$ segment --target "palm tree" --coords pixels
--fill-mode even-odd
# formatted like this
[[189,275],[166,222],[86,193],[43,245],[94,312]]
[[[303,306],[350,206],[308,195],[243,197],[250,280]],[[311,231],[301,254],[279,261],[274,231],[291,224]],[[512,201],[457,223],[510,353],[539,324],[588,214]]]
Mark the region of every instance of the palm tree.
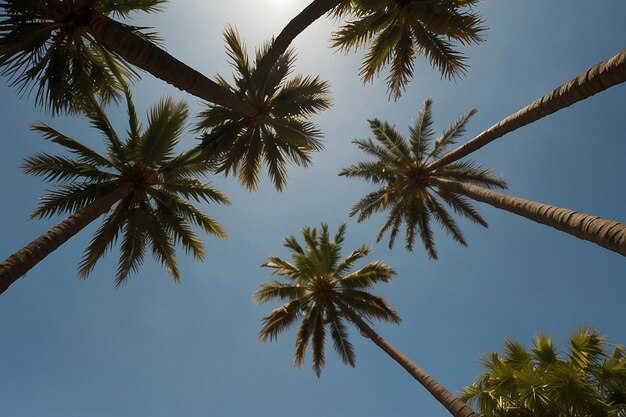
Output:
[[536,336],[531,350],[527,351],[521,343],[509,340],[504,342],[504,354],[491,353],[482,357],[481,361],[486,371],[471,385],[465,388],[462,394],[464,399],[475,404],[481,414],[487,417],[590,417],[601,416],[622,417],[626,415],[626,353],[623,346],[614,346],[611,353],[604,337],[595,328],[583,327],[571,337],[569,350],[566,355],[558,353],[550,337],[543,335]]
[[472,139],[428,166],[427,170],[434,170],[442,166],[460,159],[493,141],[521,127],[531,123],[616,85],[626,81],[626,48],[612,57],[598,64],[545,95],[537,100],[484,131]]
[[204,245],[191,226],[195,225],[220,238],[225,238],[225,233],[219,224],[192,205],[188,200],[222,203],[228,203],[227,197],[209,185],[203,184],[196,178],[210,170],[206,164],[197,162],[197,150],[174,156],[174,149],[181,135],[188,116],[187,104],[164,99],[149,112],[147,128],[143,129],[138,120],[129,94],[127,94],[129,124],[128,139],[121,141],[101,109],[95,103],[88,113],[92,125],[104,135],[107,145],[107,156],[102,155],[71,138],[44,124],[34,125],[32,129],[43,134],[44,138],[62,146],[74,156],[57,156],[43,153],[27,158],[23,166],[25,172],[59,183],[58,188],[42,198],[40,207],[32,214],[31,218],[45,218],[68,212],[73,214],[46,233],[0,263],[0,294],[40,261],[98,217],[110,211],[85,251],[78,272],[79,277],[87,277],[97,262],[121,237],[120,254],[115,285],[120,286],[130,274],[137,272],[144,259],[146,248],[150,248],[155,259],[164,265],[168,273],[176,282],[181,281],[175,254],[175,245],[179,243],[197,259],[202,260],[205,255]]
[[292,51],[285,52],[269,70],[261,72],[255,67],[269,49],[267,45],[257,52],[254,64],[250,63],[245,46],[234,28],[228,27],[224,34],[229,58],[236,71],[233,87],[222,77],[218,75],[218,82],[222,87],[243,98],[255,108],[255,117],[249,117],[235,110],[219,105],[212,105],[200,115],[197,131],[204,132],[202,147],[208,159],[217,165],[217,171],[237,175],[240,182],[252,191],[257,187],[263,162],[267,165],[268,174],[278,191],[285,187],[287,178],[286,162],[290,161],[298,165],[309,166],[311,153],[322,149],[321,133],[317,127],[306,119],[330,107],[328,84],[317,77],[297,75],[289,79],[295,59]]
[[370,248],[364,245],[341,260],[342,246],[346,229],[346,224],[341,224],[331,241],[327,225],[322,223],[320,232],[315,228],[306,227],[301,230],[306,247],[301,246],[293,235],[285,239],[283,245],[291,251],[292,263],[273,255],[261,266],[273,269],[273,273],[285,277],[286,282],[274,280],[261,285],[252,298],[260,304],[278,299],[288,301],[262,319],[262,328],[259,334],[259,341],[275,340],[277,336],[301,318],[300,326],[297,331],[294,365],[301,368],[307,348],[311,344],[313,369],[319,378],[325,362],[325,345],[327,329],[329,329],[334,348],[344,363],[355,366],[355,354],[352,345],[348,339],[346,320],[353,323],[363,335],[371,340],[389,355],[455,416],[477,416],[467,405],[449,392],[408,358],[376,333],[364,320],[376,319],[397,324],[402,320],[382,297],[371,294],[367,290],[379,282],[389,282],[397,272],[381,261],[370,262],[358,270],[350,272],[358,261],[369,254]]
[[457,50],[458,44],[465,46],[483,41],[481,34],[484,30],[480,15],[471,9],[479,0],[371,0],[357,3],[351,8],[356,18],[342,26],[333,36],[332,45],[345,52],[358,49],[369,43],[369,48],[364,57],[360,73],[364,82],[371,82],[387,63],[391,65],[387,81],[390,98],[398,99],[413,75],[414,61],[418,54],[423,55],[430,61],[431,65],[440,71],[442,76],[449,79],[464,75],[467,69],[466,59],[462,53]]
[[18,86],[21,91],[27,91],[36,85],[38,89],[35,101],[56,113],[64,110],[77,111],[83,106],[84,96],[95,93],[105,100],[118,96],[121,88],[117,78],[120,74],[128,78],[133,75],[133,71],[124,61],[141,68],[176,87],[202,99],[236,109],[253,117],[253,108],[236,96],[168,54],[154,43],[158,38],[152,33],[144,32],[142,28],[113,21],[109,16],[126,17],[134,11],[154,12],[166,0],[126,0],[122,2],[110,0],[4,0],[0,6],[0,66],[2,73],[13,77],[13,84]]
[[360,149],[375,157],[374,161],[361,162],[343,169],[339,175],[351,178],[362,178],[381,187],[364,197],[353,206],[349,216],[358,215],[357,220],[361,222],[377,212],[389,211],[389,215],[377,237],[377,241],[381,240],[385,232],[390,231],[389,247],[392,247],[402,224],[406,224],[406,246],[409,251],[413,251],[415,235],[419,235],[431,259],[437,259],[430,219],[434,218],[452,238],[466,247],[466,242],[461,231],[444,205],[449,206],[458,214],[486,228],[487,224],[465,197],[483,202],[587,240],[626,256],[626,225],[597,217],[498,193],[490,190],[494,188],[505,188],[506,184],[489,170],[467,161],[449,163],[429,171],[430,161],[435,161],[445,153],[447,146],[455,143],[465,130],[465,126],[476,110],[470,111],[446,129],[442,136],[435,140],[432,128],[431,100],[427,100],[422,108],[414,126],[409,129],[410,134],[408,140],[393,127],[377,120],[371,120],[370,124],[377,143],[370,139],[353,141]]

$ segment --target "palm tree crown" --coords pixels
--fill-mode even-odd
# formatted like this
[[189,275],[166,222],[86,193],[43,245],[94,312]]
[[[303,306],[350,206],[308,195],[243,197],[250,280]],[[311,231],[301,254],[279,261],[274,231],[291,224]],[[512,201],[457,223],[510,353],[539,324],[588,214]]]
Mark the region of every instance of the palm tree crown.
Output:
[[[136,73],[114,53],[98,44],[91,35],[84,30],[91,13],[124,17],[135,11],[155,12],[165,0],[127,0],[122,2],[111,0],[4,0],[0,6],[0,65],[3,75],[9,75],[22,93],[37,87],[36,102],[55,113],[62,111],[79,111],[84,105],[85,96],[96,95],[105,100],[122,98],[119,77],[132,78]],[[144,38],[154,41],[158,39],[154,34],[141,32],[141,28],[124,24],[127,29]]]
[[274,339],[296,321],[301,319],[296,338],[296,351],[294,357],[294,365],[301,367],[310,342],[312,350],[312,366],[318,377],[325,363],[325,349],[326,333],[329,328],[334,348],[345,364],[355,365],[355,355],[347,333],[345,308],[359,316],[395,323],[400,323],[400,318],[383,298],[370,294],[367,290],[378,282],[389,282],[397,272],[381,261],[370,262],[358,270],[350,272],[358,260],[368,255],[371,249],[363,245],[341,260],[341,253],[346,227],[343,223],[331,241],[327,224],[322,224],[320,232],[315,228],[303,227],[304,248],[293,236],[284,239],[284,246],[291,251],[292,263],[272,255],[263,266],[274,270],[274,274],[284,277],[284,282],[275,280],[260,286],[252,299],[259,304],[279,299],[288,301],[284,305],[274,310],[262,320],[262,329],[258,337],[261,342]]
[[527,351],[520,342],[505,340],[503,356],[493,353],[484,356],[481,360],[486,371],[479,376],[474,384],[464,389],[463,399],[476,404],[479,412],[488,417],[529,417],[534,416],[557,417],[592,417],[599,416],[622,417],[626,414],[626,353],[623,346],[617,346],[610,352],[605,338],[595,328],[583,327],[572,336],[567,354],[558,354],[550,337],[543,335],[536,336],[531,350]]
[[414,63],[417,54],[426,56],[432,65],[441,72],[443,77],[454,78],[465,73],[467,69],[466,58],[457,49],[456,41],[463,46],[483,41],[481,34],[484,30],[480,16],[470,9],[478,0],[363,0],[352,3],[351,11],[355,14],[355,19],[346,23],[333,36],[333,46],[347,52],[371,44],[364,58],[360,74],[365,82],[370,82],[387,64],[391,65],[387,81],[389,96],[398,99],[413,75]]
[[390,211],[387,220],[377,236],[377,241],[381,240],[385,232],[390,231],[389,247],[393,246],[402,224],[406,224],[406,249],[412,252],[416,233],[420,237],[431,259],[437,259],[430,219],[436,220],[451,237],[462,245],[467,245],[462,233],[445,206],[449,206],[458,214],[486,228],[487,224],[466,198],[436,186],[433,181],[438,178],[480,185],[487,188],[505,188],[506,184],[489,170],[468,161],[452,163],[431,171],[425,169],[431,160],[435,160],[445,153],[448,146],[464,133],[466,124],[476,111],[471,110],[449,126],[439,138],[435,139],[432,127],[431,102],[429,98],[424,104],[414,125],[409,130],[409,139],[402,136],[394,127],[374,119],[369,122],[376,141],[365,139],[353,141],[360,149],[374,157],[374,161],[361,162],[343,169],[339,174],[352,178],[361,178],[381,186],[378,190],[367,195],[355,204],[350,213],[361,222],[377,212]]
[[268,71],[259,72],[255,68],[269,48],[269,43],[257,52],[254,66],[249,60],[245,46],[235,30],[229,26],[225,32],[228,55],[236,72],[233,87],[222,77],[218,75],[218,83],[243,98],[258,110],[253,118],[219,105],[212,105],[200,115],[201,120],[197,129],[204,132],[203,148],[208,158],[217,164],[219,172],[238,174],[239,181],[249,189],[254,190],[258,185],[262,164],[266,163],[268,175],[277,189],[281,190],[286,184],[287,177],[286,164],[288,160],[298,165],[309,166],[311,152],[323,149],[320,139],[321,133],[317,127],[306,119],[330,107],[328,84],[315,77],[297,75],[287,80],[295,60],[293,51],[286,51]]
[[44,124],[32,126],[34,130],[43,134],[45,138],[62,146],[75,156],[58,156],[41,153],[27,159],[22,167],[27,172],[61,184],[56,190],[43,197],[39,207],[31,217],[49,217],[59,213],[76,212],[125,184],[131,184],[130,190],[109,213],[86,249],[79,268],[79,276],[86,277],[92,270],[99,259],[121,238],[120,255],[115,284],[120,285],[132,273],[136,272],[142,263],[147,246],[176,282],[180,277],[175,255],[175,245],[179,243],[197,259],[203,259],[205,255],[203,243],[192,229],[193,224],[207,232],[222,238],[226,236],[220,225],[193,206],[188,200],[222,203],[228,203],[227,197],[219,191],[195,179],[209,170],[206,164],[198,163],[197,152],[189,152],[174,156],[174,149],[180,138],[188,116],[187,104],[169,99],[163,100],[149,112],[147,128],[143,129],[138,119],[133,105],[127,92],[129,122],[128,139],[121,141],[101,109],[95,105],[87,112],[92,125],[105,135],[108,153],[104,156]]

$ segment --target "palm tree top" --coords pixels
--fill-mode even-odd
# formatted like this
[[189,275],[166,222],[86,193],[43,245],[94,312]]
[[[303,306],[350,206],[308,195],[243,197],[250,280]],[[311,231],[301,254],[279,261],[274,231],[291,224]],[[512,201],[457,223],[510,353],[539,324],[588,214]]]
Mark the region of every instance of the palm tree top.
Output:
[[229,26],[224,33],[228,57],[235,72],[233,86],[218,74],[218,84],[241,97],[257,110],[256,116],[250,117],[220,105],[211,105],[200,115],[197,130],[204,133],[203,148],[208,158],[217,164],[220,173],[237,175],[240,182],[252,191],[259,185],[262,164],[267,165],[267,172],[275,187],[280,191],[287,184],[287,161],[306,167],[311,163],[311,153],[322,149],[321,132],[309,119],[321,111],[330,107],[329,84],[316,77],[298,75],[288,78],[292,74],[295,57],[293,50],[289,50],[280,56],[272,66],[262,71],[257,70],[257,66],[270,48],[269,41],[257,51],[254,61],[250,60],[245,45],[236,30]]
[[24,171],[58,184],[56,189],[43,197],[39,207],[31,216],[39,218],[78,211],[124,184],[131,184],[130,191],[107,215],[85,252],[80,264],[79,276],[86,277],[93,269],[96,263],[119,239],[121,243],[116,283],[119,287],[130,274],[137,272],[143,261],[146,248],[150,248],[155,259],[164,265],[170,276],[177,282],[181,279],[175,256],[175,245],[180,243],[186,252],[201,260],[205,257],[204,245],[191,226],[196,226],[220,238],[225,238],[226,234],[219,224],[192,205],[189,201],[228,204],[228,198],[210,185],[201,183],[196,177],[208,174],[210,167],[198,162],[198,152],[194,150],[177,155],[174,150],[183,132],[188,115],[187,104],[164,98],[148,114],[147,126],[143,128],[138,118],[128,90],[126,90],[129,123],[128,138],[121,140],[100,107],[94,102],[87,111],[92,126],[101,132],[108,148],[105,156],[44,124],[34,125],[32,129],[43,134],[44,138],[60,145],[72,156],[59,156],[41,153],[26,159],[23,165]]
[[259,334],[259,341],[275,340],[279,335],[301,318],[301,323],[297,331],[294,365],[300,367],[304,360],[306,351],[310,342],[312,350],[312,366],[318,377],[325,363],[325,342],[328,327],[334,348],[344,363],[355,366],[355,355],[352,345],[349,341],[344,310],[349,309],[358,315],[370,319],[376,319],[398,324],[401,319],[382,297],[372,295],[368,290],[379,282],[389,282],[397,273],[382,261],[371,262],[357,270],[353,270],[357,262],[369,254],[370,248],[364,245],[352,252],[342,259],[341,254],[346,228],[345,224],[340,225],[336,234],[331,238],[326,224],[322,224],[320,229],[307,227],[302,229],[303,245],[293,236],[285,238],[284,245],[291,253],[291,262],[272,255],[262,266],[273,270],[273,274],[281,276],[283,281],[274,280],[261,285],[252,297],[253,301],[261,304],[278,299],[287,302],[262,319],[262,328]]
[[358,139],[354,141],[358,148],[374,158],[370,161],[360,162],[343,169],[339,175],[351,178],[360,178],[379,186],[378,190],[370,193],[355,204],[349,214],[361,222],[377,212],[389,211],[388,219],[378,233],[377,241],[381,240],[386,231],[390,232],[389,248],[393,247],[402,224],[406,224],[406,249],[412,252],[416,235],[420,237],[431,259],[437,259],[431,223],[432,218],[455,240],[463,245],[467,244],[459,227],[444,205],[449,206],[458,214],[486,228],[487,224],[466,198],[436,187],[437,178],[480,185],[487,188],[506,188],[506,183],[491,171],[470,161],[454,162],[432,171],[427,169],[430,162],[441,157],[446,151],[465,131],[465,126],[477,110],[471,110],[453,123],[436,139],[432,125],[432,100],[428,99],[424,103],[414,124],[409,129],[408,139],[387,123],[375,119],[368,121],[375,139]]
[[443,77],[453,79],[466,73],[467,69],[466,57],[457,48],[481,42],[485,28],[479,14],[471,8],[480,0],[360,0],[351,2],[351,7],[341,7],[340,13],[351,12],[355,17],[342,26],[333,34],[332,45],[346,52],[370,45],[364,57],[360,73],[364,82],[372,82],[374,78],[385,66],[390,65],[387,81],[389,97],[398,99],[413,76],[415,58],[418,54],[426,57],[434,68],[438,69]]
[[478,376],[475,382],[463,390],[462,396],[464,400],[476,404],[479,412],[488,417],[523,416],[539,415],[548,417],[579,416],[621,416],[626,410],[626,352],[623,346],[609,344],[606,337],[593,327],[584,326],[574,333],[569,341],[569,349],[565,352],[559,352],[548,335],[536,335],[530,350],[515,340],[505,340],[503,354],[493,353],[482,356],[481,361],[486,371]]
[[[167,0],[42,0],[4,0],[0,6],[0,67],[2,74],[10,77],[20,93],[27,94],[36,88],[35,102],[56,114],[62,111],[79,112],[85,105],[85,97],[96,95],[105,101],[121,99],[123,87],[119,78],[132,79],[138,75],[119,56],[98,44],[84,29],[93,13],[97,13],[124,18],[136,11],[156,12]],[[158,38],[154,33],[142,32],[145,28],[125,24],[129,30],[146,39],[157,42]]]

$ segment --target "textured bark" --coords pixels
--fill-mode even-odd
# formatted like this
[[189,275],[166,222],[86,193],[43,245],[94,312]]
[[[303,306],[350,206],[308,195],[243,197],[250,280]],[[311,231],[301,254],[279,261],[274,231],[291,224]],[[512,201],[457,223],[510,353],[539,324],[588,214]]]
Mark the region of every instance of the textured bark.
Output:
[[473,199],[527,218],[539,223],[549,226],[577,237],[597,244],[608,249],[626,256],[626,225],[615,221],[608,220],[603,218],[558,207],[522,199],[475,186],[441,179],[432,179],[432,181],[445,191],[464,195]]
[[78,211],[9,257],[0,264],[0,294],[7,290],[9,286],[25,274],[38,263],[89,224],[111,208],[115,203],[125,197],[132,189],[132,183],[124,183],[114,191],[98,199],[89,205]]
[[269,51],[264,57],[258,67],[260,73],[268,70],[275,64],[278,59],[287,49],[293,40],[310,25],[318,19],[336,7],[342,0],[314,0],[285,26],[278,36],[273,41]]
[[250,117],[255,116],[258,112],[254,107],[230,91],[224,88],[197,71],[173,57],[157,46],[130,31],[123,25],[99,13],[92,13],[86,30],[100,43],[108,49],[116,53],[128,62],[148,72],[166,82],[201,99],[227,107]]
[[521,127],[536,121],[555,112],[616,85],[626,81],[626,48],[613,57],[593,67],[566,83],[488,129],[461,146],[431,164],[426,168],[430,171],[462,158],[500,137]]
[[341,310],[358,328],[361,332],[369,338],[401,366],[412,376],[440,403],[455,417],[480,417],[467,404],[444,388],[433,378],[425,372],[407,357],[375,332],[360,316],[339,300],[334,300]]

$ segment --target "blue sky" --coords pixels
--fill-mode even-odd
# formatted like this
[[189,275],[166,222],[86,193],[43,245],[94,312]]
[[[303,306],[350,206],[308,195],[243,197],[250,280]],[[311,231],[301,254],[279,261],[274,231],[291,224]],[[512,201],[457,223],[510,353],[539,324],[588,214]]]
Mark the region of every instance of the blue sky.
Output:
[[[328,364],[318,380],[307,361],[302,369],[292,368],[294,331],[287,332],[276,342],[258,345],[259,319],[275,306],[255,306],[249,299],[259,284],[270,279],[269,271],[258,267],[270,255],[289,256],[280,243],[286,235],[298,235],[301,227],[348,222],[346,253],[364,243],[374,246],[369,260],[383,259],[400,273],[393,283],[377,287],[403,318],[402,326],[376,324],[376,330],[454,393],[480,373],[479,355],[500,349],[506,337],[528,342],[535,333],[549,333],[564,351],[563,341],[580,325],[593,324],[613,340],[626,344],[623,295],[626,290],[626,263],[622,256],[517,216],[476,203],[489,225],[487,230],[460,220],[470,247],[464,249],[439,231],[435,232],[440,261],[430,261],[420,248],[409,254],[400,243],[392,250],[373,241],[384,217],[357,224],[346,212],[371,186],[336,176],[341,168],[364,158],[350,141],[370,136],[366,119],[376,117],[390,122],[404,133],[426,98],[433,97],[435,126],[438,132],[472,107],[480,110],[468,127],[467,140],[582,71],[624,49],[626,3],[620,0],[604,1],[589,7],[589,2],[565,0],[512,2],[487,0],[479,6],[489,28],[485,42],[468,50],[471,67],[467,76],[455,83],[444,80],[420,57],[412,83],[398,102],[387,102],[383,75],[371,85],[363,86],[357,77],[361,54],[344,55],[327,48],[333,21],[321,20],[296,39],[297,73],[318,74],[331,83],[334,107],[315,119],[324,132],[326,150],[316,155],[311,169],[290,168],[288,189],[278,194],[265,178],[255,194],[244,190],[231,178],[211,177],[210,181],[232,198],[231,207],[202,207],[228,230],[229,241],[205,237],[209,257],[199,264],[179,253],[183,283],[176,286],[151,259],[123,288],[114,289],[115,251],[101,262],[87,281],[75,279],[77,264],[98,223],[91,225],[12,286],[0,299],[0,415],[10,417],[276,416],[446,416],[446,411],[386,355],[357,332],[350,332],[357,354],[357,368],[344,367],[328,348]],[[476,152],[471,158],[501,173],[509,185],[509,194],[626,222],[624,114],[626,87],[620,85],[513,133]],[[306,5],[306,0],[235,0],[217,5],[198,0],[172,1],[161,14],[136,16],[137,25],[155,27],[162,35],[171,54],[208,75],[229,74],[221,33],[228,23],[236,25],[252,51]],[[34,108],[32,99],[20,98],[4,78],[0,84],[0,112],[2,119],[0,250],[5,257],[61,220],[26,221],[47,185],[17,169],[23,158],[36,152],[57,150],[28,129],[28,124],[42,120],[96,148],[100,140],[81,118],[49,117]],[[194,114],[203,108],[199,101],[146,74],[132,89],[141,115],[166,94],[188,102]],[[108,111],[121,133],[125,129],[123,109],[112,108]],[[189,132],[180,147],[189,149],[198,142]]]

